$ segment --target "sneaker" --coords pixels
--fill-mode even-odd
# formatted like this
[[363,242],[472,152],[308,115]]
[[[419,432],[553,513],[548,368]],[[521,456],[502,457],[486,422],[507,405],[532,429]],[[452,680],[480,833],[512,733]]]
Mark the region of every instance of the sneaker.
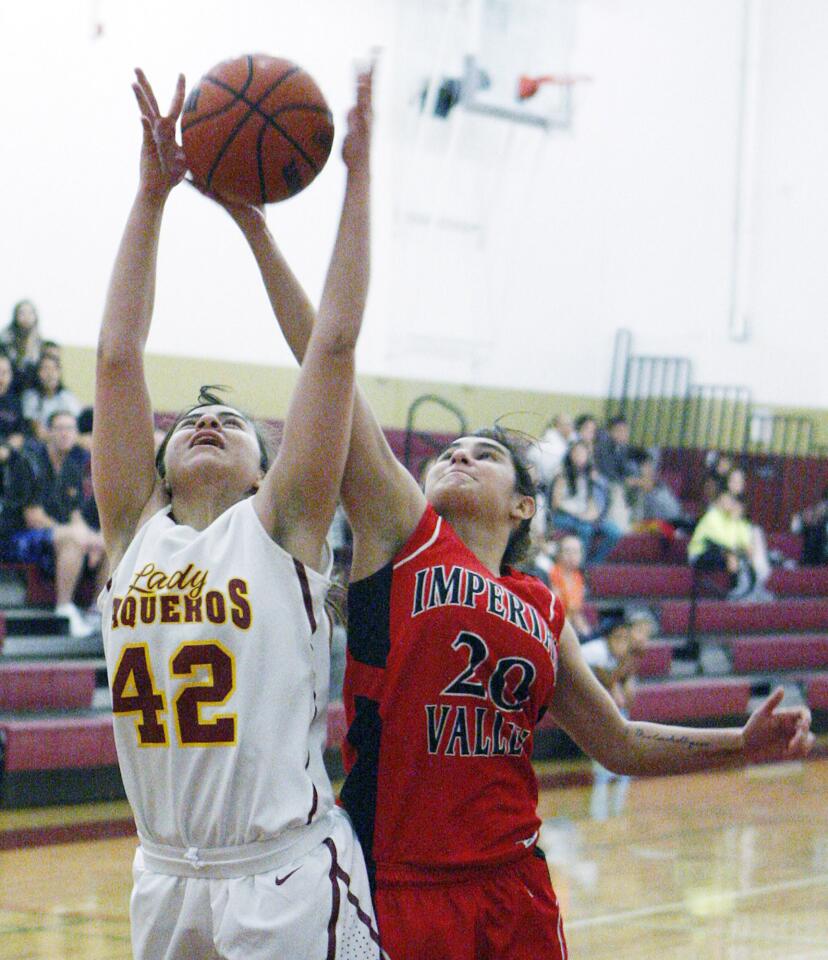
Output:
[[102,617],[101,614],[95,607],[87,609],[83,614],[86,623],[96,632],[101,632]]
[[740,598],[740,602],[747,603],[767,603],[775,601],[777,598],[773,593],[762,586],[757,585],[749,592]]
[[58,604],[55,608],[55,615],[64,617],[68,620],[69,630],[69,634],[74,638],[85,638],[90,636],[94,631],[75,604],[71,603]]

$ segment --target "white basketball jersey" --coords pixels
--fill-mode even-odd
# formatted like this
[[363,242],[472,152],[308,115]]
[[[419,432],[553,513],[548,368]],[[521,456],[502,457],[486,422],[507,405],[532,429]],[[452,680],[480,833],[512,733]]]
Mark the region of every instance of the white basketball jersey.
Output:
[[125,787],[142,841],[190,850],[226,848],[270,841],[316,821],[333,807],[332,789],[323,764],[329,672],[329,623],[323,607],[329,581],[290,556],[266,533],[248,498],[229,509],[202,532],[176,523],[167,508],[154,515],[136,534],[100,600],[118,756]]

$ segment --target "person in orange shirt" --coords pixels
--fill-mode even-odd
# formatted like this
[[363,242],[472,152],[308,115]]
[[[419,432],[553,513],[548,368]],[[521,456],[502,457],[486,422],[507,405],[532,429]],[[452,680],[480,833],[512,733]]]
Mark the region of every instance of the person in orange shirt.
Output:
[[560,598],[569,621],[582,641],[590,636],[592,628],[583,611],[585,588],[585,582],[581,567],[583,560],[583,547],[579,537],[569,534],[560,541],[557,559],[550,569],[549,576],[549,585],[553,592]]

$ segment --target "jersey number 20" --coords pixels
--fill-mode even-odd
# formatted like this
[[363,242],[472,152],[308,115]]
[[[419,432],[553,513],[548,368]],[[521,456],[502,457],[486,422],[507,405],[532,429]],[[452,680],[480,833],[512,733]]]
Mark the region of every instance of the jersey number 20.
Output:
[[[197,680],[184,684],[174,699],[173,708],[178,743],[182,746],[212,746],[229,745],[235,742],[236,715],[222,715],[206,721],[201,718],[200,709],[203,704],[223,705],[232,694],[235,683],[235,666],[232,654],[217,641],[183,643],[170,658],[170,674],[175,678],[194,677],[198,668],[207,668],[207,681]],[[169,742],[166,724],[162,716],[168,711],[164,694],[156,688],[147,646],[143,643],[123,647],[112,683],[112,709],[114,714],[136,714],[136,730],[140,746],[167,746]]]

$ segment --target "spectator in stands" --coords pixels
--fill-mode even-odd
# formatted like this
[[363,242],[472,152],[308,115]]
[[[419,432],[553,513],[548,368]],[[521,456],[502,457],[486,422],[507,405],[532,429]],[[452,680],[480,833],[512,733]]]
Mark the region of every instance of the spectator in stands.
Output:
[[630,518],[634,529],[645,531],[654,521],[660,532],[672,537],[677,529],[690,533],[696,522],[686,514],[679,499],[669,485],[659,478],[653,457],[645,453],[639,459],[637,485],[629,490],[630,504]]
[[549,571],[549,584],[553,592],[560,598],[569,621],[581,641],[589,637],[592,632],[592,628],[584,613],[585,580],[581,568],[583,561],[583,547],[580,539],[572,534],[562,538],[558,544],[557,556]]
[[734,464],[731,455],[719,451],[709,451],[705,458],[705,475],[702,488],[702,495],[704,503],[708,506],[714,502],[723,488],[726,484],[728,474],[733,470]]
[[802,563],[809,566],[822,565],[828,562],[828,486],[823,490],[821,499],[816,503],[804,509],[792,517],[791,528],[792,532],[801,535],[803,540],[802,555]]
[[78,444],[85,449],[91,452],[92,436],[94,417],[94,413],[92,405],[82,408],[77,417],[78,437]]
[[61,366],[50,355],[41,358],[37,366],[35,385],[23,391],[21,399],[23,414],[33,435],[42,442],[48,439],[48,422],[54,412],[65,411],[76,417],[80,412],[81,406],[74,394],[63,385],[61,378]]
[[751,525],[743,516],[742,501],[725,488],[701,518],[696,527],[688,546],[688,556],[691,564],[699,571],[723,571],[728,573],[730,578],[729,599],[749,599],[757,583],[756,574],[751,561],[754,541]]
[[4,447],[20,450],[23,445],[26,426],[23,416],[20,398],[13,386],[14,372],[10,357],[0,350],[0,453]]
[[629,445],[629,424],[623,416],[616,416],[610,419],[605,430],[599,430],[596,435],[594,450],[594,461],[596,469],[607,479],[609,492],[609,505],[607,515],[624,533],[630,529],[630,515],[628,496],[638,485],[638,466]]
[[575,430],[576,436],[572,438],[570,445],[577,440],[579,440],[584,443],[592,460],[594,456],[594,447],[597,431],[597,421],[593,415],[584,413],[577,416],[575,420]]
[[[77,427],[74,415],[59,410],[50,417],[46,444],[35,447],[23,458],[29,469],[25,472],[16,466],[14,500],[22,506],[25,529],[21,528],[11,539],[10,551],[22,562],[37,562],[43,570],[55,577],[56,613],[68,619],[71,634],[77,637],[88,636],[94,629],[72,600],[84,571],[97,572],[100,583],[105,576],[103,541],[99,531],[93,528],[96,513],[89,480],[89,454],[77,445]],[[12,559],[7,549],[5,559]]]
[[62,346],[55,341],[51,340],[43,340],[41,343],[41,351],[38,360],[48,357],[54,360],[60,367],[62,364]]
[[633,607],[625,611],[626,620],[629,628],[629,645],[627,655],[622,665],[620,673],[620,679],[624,689],[625,698],[628,704],[632,702],[637,678],[644,657],[658,630],[658,625],[650,610],[644,607]]
[[[630,627],[622,613],[606,624],[604,634],[582,645],[581,650],[585,660],[599,681],[609,693],[622,715],[627,717],[629,713],[625,681],[628,677],[627,668],[630,646]],[[613,785],[612,814],[617,816],[622,811],[629,787],[630,777],[611,772],[593,759],[593,787],[590,804],[590,812],[593,819],[601,821],[607,820],[610,814],[610,789]]]
[[532,447],[530,453],[530,459],[537,471],[537,483],[543,490],[548,491],[553,480],[561,468],[564,457],[569,447],[577,438],[573,420],[567,413],[562,413],[555,416],[536,446]]
[[0,448],[0,560],[12,563],[38,563],[41,556],[39,537],[30,535],[26,525],[25,512],[34,499],[34,481],[31,466],[21,453],[13,447],[5,445]]
[[772,571],[765,532],[759,525],[752,522],[747,514],[747,506],[745,501],[746,485],[746,478],[745,473],[741,468],[735,467],[729,471],[725,483],[727,490],[736,498],[743,517],[750,524],[752,540],[751,561],[756,577],[756,583],[749,599],[757,602],[770,600],[774,599],[774,595],[767,590],[766,585]]
[[612,550],[622,535],[620,529],[606,517],[608,498],[606,481],[592,468],[587,447],[580,439],[568,451],[563,462],[562,469],[553,482],[550,498],[552,524],[557,530],[573,533],[579,537],[583,545],[585,565],[601,563]]
[[15,373],[15,388],[19,391],[29,385],[40,357],[41,343],[37,310],[31,300],[21,300],[13,307],[11,323],[0,334],[0,346],[11,360]]

